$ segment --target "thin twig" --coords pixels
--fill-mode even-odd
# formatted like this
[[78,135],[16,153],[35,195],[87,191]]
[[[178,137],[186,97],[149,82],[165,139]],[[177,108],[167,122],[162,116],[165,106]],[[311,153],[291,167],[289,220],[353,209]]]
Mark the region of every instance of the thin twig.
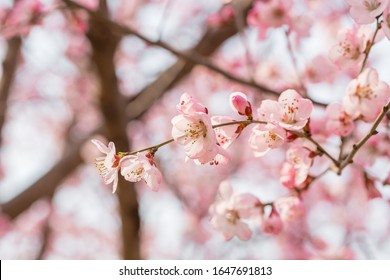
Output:
[[[150,45],[160,47],[170,52],[176,56],[184,59],[193,63],[204,66],[209,69],[223,76],[229,80],[233,81],[252,88],[260,91],[266,93],[278,96],[281,94],[277,91],[255,82],[234,75],[220,68],[212,63],[206,58],[196,53],[192,52],[189,53],[180,51],[161,41],[154,41],[149,39],[135,30],[129,27],[121,25],[117,23],[112,21],[98,12],[91,10],[84,6],[80,4],[74,2],[70,0],[63,0],[71,6],[87,11],[90,15],[99,18],[99,20],[103,20],[112,30],[122,35],[131,35],[135,36]],[[313,104],[323,107],[327,106],[327,104],[312,100]]]
[[[292,131],[288,131],[300,137],[304,138],[316,145],[317,149],[323,154],[327,156],[333,163],[334,165],[338,167],[339,165],[338,161],[332,156],[315,140],[310,136],[302,132]],[[143,149],[131,152],[120,152],[117,154],[124,155],[132,155],[136,154],[140,152],[149,151],[154,151],[154,152],[161,147],[171,143],[175,140],[172,138],[156,145],[151,146]],[[212,126],[213,129],[220,127],[222,127],[232,125],[238,125],[242,124],[245,126],[252,124],[266,124],[268,123],[264,121],[254,120],[244,120],[242,121],[235,121],[223,123],[215,125]]]
[[307,98],[307,91],[306,87],[302,81],[300,77],[298,65],[298,62],[290,40],[290,32],[288,31],[285,32],[286,37],[287,47],[289,55],[291,59],[292,64],[296,75],[299,86],[305,98],[306,96]]
[[361,69],[360,69],[359,73],[362,73],[365,67],[365,65],[367,61],[368,57],[372,47],[373,46],[377,35],[379,30],[381,27],[381,23],[379,20],[379,19],[382,14],[377,17],[376,16],[376,20],[377,26],[376,24],[376,29],[371,40],[372,41],[369,41],[365,51],[364,50],[365,55],[364,59],[362,63]]
[[337,168],[339,166],[339,162],[331,155],[315,140],[309,135],[308,135],[305,133],[294,131],[288,131],[302,138],[305,138],[316,146],[318,151],[327,156],[333,163]]
[[234,16],[236,27],[237,25],[238,34],[245,50],[245,60],[246,60],[248,76],[250,81],[254,81],[255,66],[253,62],[250,50],[250,47],[248,43],[248,38],[246,35],[245,31],[246,23],[245,25],[246,19],[246,17],[242,10],[237,7],[237,4],[234,0],[232,3],[234,10],[235,18]]
[[345,167],[353,162],[353,159],[356,154],[359,150],[369,139],[369,138],[378,133],[376,129],[379,125],[386,114],[389,110],[390,106],[390,102],[389,102],[382,108],[382,112],[381,113],[376,119],[373,125],[366,135],[359,141],[355,144],[353,146],[352,150],[343,162],[340,163],[337,173],[340,175]]
[[343,158],[344,154],[344,149],[345,143],[347,139],[346,137],[341,137],[340,139],[339,154],[338,158],[338,162],[341,162]]

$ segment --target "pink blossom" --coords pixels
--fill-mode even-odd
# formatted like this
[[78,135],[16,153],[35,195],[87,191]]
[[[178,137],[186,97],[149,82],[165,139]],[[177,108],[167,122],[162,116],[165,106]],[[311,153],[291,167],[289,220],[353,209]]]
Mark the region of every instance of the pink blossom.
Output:
[[177,106],[178,111],[183,114],[188,115],[190,115],[197,112],[202,112],[207,114],[208,112],[207,108],[205,107],[194,98],[188,94],[184,92],[181,96],[179,104]]
[[217,142],[216,136],[212,126],[210,118],[207,114],[200,112],[196,112],[190,115],[179,115],[174,117],[171,122],[173,126],[172,131],[172,136],[179,144],[183,145],[186,156],[191,159],[196,160],[203,164],[212,161],[218,153]]
[[[217,152],[216,156],[208,162],[211,165],[217,165],[221,164],[224,165],[228,163],[231,159],[231,158],[228,152],[222,147],[218,144],[216,146]],[[207,162],[200,161],[199,159],[194,159],[194,162],[199,165],[207,163]],[[188,160],[188,157],[187,156],[186,161]]]
[[0,212],[0,237],[1,237],[7,233],[7,232],[11,230],[11,224],[8,218]]
[[371,68],[367,68],[355,79],[350,82],[347,89],[347,94],[344,99],[343,103],[346,113],[350,115],[353,118],[361,117],[364,121],[370,122],[374,121],[377,116],[380,112],[382,107],[387,103],[390,97],[390,87],[384,82],[379,80],[377,71]]
[[381,27],[385,35],[389,40],[390,38],[390,4],[385,10],[383,16],[383,20],[381,24]]
[[291,190],[296,189],[301,189],[306,187],[308,182],[310,181],[310,177],[308,177],[308,175],[309,169],[303,168],[296,168],[291,164],[288,162],[284,162],[282,166],[280,177],[280,181],[286,188]]
[[234,7],[231,5],[224,5],[218,12],[218,13],[210,15],[207,19],[207,23],[212,26],[218,27],[223,25],[234,17],[235,11],[234,12]]
[[44,12],[44,6],[41,0],[22,0],[20,1],[15,1],[14,5],[9,15],[6,19],[7,19],[7,25],[16,25],[21,23],[25,23],[33,20],[34,16],[36,17],[38,15]]
[[7,28],[3,31],[2,29],[2,34],[5,38],[9,38],[18,34],[22,35],[26,35],[30,31],[33,26],[33,24],[37,24],[41,21],[39,17],[42,14],[47,10],[47,5],[44,5],[41,0],[20,0],[18,1],[14,1],[14,6],[4,18],[3,26],[12,26],[11,28]]
[[331,82],[333,81],[335,74],[334,76],[335,71],[335,67],[328,58],[322,55],[318,55],[310,61],[311,62],[306,65],[305,73],[305,77],[309,82],[314,83],[318,83],[326,81]]
[[364,25],[355,25],[350,29],[343,29],[339,31],[338,38],[338,44],[332,47],[329,53],[329,57],[331,61],[341,69],[346,69],[358,67],[362,62],[364,58],[365,54],[364,53],[368,45],[371,41],[374,33],[374,31],[370,26]]
[[389,2],[389,0],[345,0],[350,6],[350,13],[353,18],[357,23],[362,24],[368,24],[374,22],[376,17],[382,14]]
[[91,142],[96,145],[100,152],[101,152],[107,155],[103,157],[96,158],[96,166],[99,170],[100,174],[103,178],[105,184],[113,183],[113,193],[116,191],[118,182],[118,174],[120,167],[120,157],[116,153],[115,146],[113,142],[109,142],[108,146],[105,146],[103,143],[96,139],[92,139]]
[[99,1],[97,0],[80,0],[77,2],[81,2],[81,4],[89,8],[89,9],[96,10],[99,5]]
[[305,182],[309,174],[309,170],[313,163],[313,151],[316,149],[313,147],[306,141],[300,141],[296,140],[293,146],[288,149],[286,153],[286,157],[287,161],[294,169],[293,171],[289,168],[282,171],[287,172],[283,175],[289,174],[289,176],[293,176],[294,180],[294,187],[300,185]]
[[254,74],[254,78],[256,82],[261,83],[265,85],[276,89],[281,91],[282,90],[286,88],[285,84],[289,84],[286,80],[286,73],[280,68],[278,64],[272,61],[261,61],[261,63],[258,63]]
[[279,101],[267,100],[262,101],[261,105],[258,111],[259,116],[260,120],[271,122],[289,130],[298,130],[304,127],[307,123],[313,108],[312,102],[308,99],[302,98],[295,90],[289,89],[281,93],[278,100]]
[[[218,143],[221,144],[219,145],[225,149],[227,149],[235,140],[240,134],[243,129],[243,128],[242,124],[235,124],[233,125],[228,125],[215,128],[214,129]],[[212,116],[211,119],[212,125],[218,125],[223,123],[227,123],[234,122],[235,120],[227,116]]]
[[[379,157],[390,157],[390,147],[389,136],[385,133],[379,133],[371,137],[367,142],[367,143],[360,148],[359,151],[354,158],[354,163],[355,163],[363,167],[367,168],[373,165]],[[363,133],[359,133],[359,137],[363,137]]]
[[236,236],[242,240],[248,240],[251,238],[252,232],[249,227],[242,219],[249,218],[253,215],[255,207],[259,204],[259,200],[254,196],[250,194],[234,194],[233,189],[227,181],[223,181],[220,185],[219,190],[218,197],[215,203],[210,206],[210,213],[212,216],[210,222],[214,228],[220,231],[225,240],[229,240]]
[[280,147],[285,142],[286,136],[286,131],[279,127],[269,123],[270,124],[259,124],[253,127],[252,132],[249,138],[249,145],[254,151],[255,156],[258,157],[265,155],[269,150]]
[[327,106],[326,110],[326,114],[327,118],[326,127],[327,131],[331,134],[334,134],[342,136],[346,136],[350,134],[354,128],[354,124],[353,119],[350,115],[346,113],[343,107],[340,103],[332,103]]
[[262,225],[262,229],[264,233],[273,234],[279,234],[283,229],[283,223],[281,219],[279,214],[273,206],[270,214],[269,217],[263,220]]
[[232,93],[231,94],[229,100],[231,108],[237,112],[238,114],[243,115],[250,117],[252,116],[252,108],[250,103],[247,99],[247,97],[244,93],[240,92],[234,92]]
[[280,180],[283,185],[284,186],[289,189],[294,189],[296,185],[295,179],[296,171],[294,167],[294,166],[287,162],[284,162],[281,169],[281,173]]
[[290,23],[291,20],[289,14],[292,4],[292,0],[277,0],[261,1],[256,1],[256,2],[253,8],[249,13],[247,18],[249,26],[256,27],[258,30],[260,38],[265,38],[266,33],[269,27],[281,27],[282,25]]
[[134,182],[138,182],[144,179],[147,185],[154,191],[158,191],[158,188],[161,183],[162,179],[162,175],[154,162],[152,158],[148,157],[143,154],[137,153],[137,155],[132,155],[126,156],[121,159],[121,174],[127,181]]
[[314,23],[314,20],[307,14],[303,14],[299,12],[297,13],[290,13],[290,17],[291,17],[289,25],[289,33],[296,35],[295,40],[298,44],[300,39],[311,36],[310,35],[310,31]]
[[292,221],[301,217],[304,215],[304,207],[301,200],[297,197],[295,196],[291,196],[289,197],[285,197],[279,198],[274,202],[275,208],[279,211],[280,217],[283,221],[287,222]]

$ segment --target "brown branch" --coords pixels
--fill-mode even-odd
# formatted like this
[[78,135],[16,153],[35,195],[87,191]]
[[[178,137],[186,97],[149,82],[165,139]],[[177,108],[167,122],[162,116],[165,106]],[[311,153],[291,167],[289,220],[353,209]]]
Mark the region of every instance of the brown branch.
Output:
[[297,131],[292,131],[290,130],[289,132],[294,134],[298,136],[299,137],[307,139],[309,141],[315,145],[318,151],[328,157],[337,168],[339,166],[339,162],[322,147],[321,144],[320,144],[309,135],[303,132],[304,133]]
[[[203,58],[211,55],[229,38],[235,35],[238,31],[234,19],[232,19],[219,28],[209,28],[196,46],[190,51],[191,55],[182,54],[186,56],[178,56],[179,58],[176,63],[159,76],[160,77],[146,87],[139,93],[133,97],[127,110],[127,115],[129,119],[140,117],[146,105],[158,99],[161,95],[163,93],[171,88],[181,81],[187,74],[189,74],[196,64],[198,64],[197,61],[193,60],[191,56],[193,54],[197,54]],[[247,13],[250,6],[247,2],[246,6],[241,6],[242,12]],[[127,31],[125,34],[129,34]],[[227,75],[232,75],[228,73]]]
[[[69,0],[62,0],[67,4],[74,7],[88,12],[93,17],[99,18],[101,20],[106,22],[106,24],[110,26],[111,30],[123,35],[133,35],[147,43],[154,46],[160,47],[170,52],[179,58],[183,59],[186,61],[185,65],[192,69],[194,65],[201,65],[223,76],[229,80],[252,88],[262,92],[278,96],[281,93],[266,86],[259,84],[254,81],[243,78],[240,77],[228,72],[212,63],[210,61],[207,57],[212,53],[206,54],[196,47],[193,50],[185,52],[177,50],[169,45],[161,41],[154,41],[149,39],[130,27],[124,26],[112,21],[100,13],[89,9],[82,5]],[[237,33],[238,32],[234,19],[226,23],[226,29],[230,31],[231,35],[229,37]],[[240,8],[246,13],[250,7],[251,1],[243,1]],[[219,46],[216,40],[218,38],[213,36],[208,39],[211,40],[207,43]],[[324,107],[328,105],[314,100],[313,103],[319,106]],[[175,65],[167,70],[176,71],[180,67],[175,64]],[[237,3],[236,9],[239,7]]]
[[364,49],[365,56],[360,69],[359,73],[362,73],[364,69],[369,55],[373,45],[374,45],[376,37],[380,28],[381,28],[381,23],[379,20],[379,19],[381,15],[379,15],[376,19],[376,28],[372,38],[367,44],[365,51]]
[[64,179],[69,175],[82,163],[82,159],[79,153],[82,145],[89,136],[67,148],[63,158],[56,164],[44,175],[25,190],[12,199],[1,206],[2,212],[7,215],[10,219],[14,219],[26,210],[36,201],[42,198],[46,197],[50,199],[54,194],[56,189]]
[[37,260],[43,260],[48,249],[49,249],[50,245],[50,241],[52,233],[52,230],[50,222],[51,218],[51,213],[49,213],[49,214],[45,221],[42,229],[41,244],[41,245],[37,253],[36,261]]
[[[8,99],[10,94],[10,90],[14,79],[17,68],[18,63],[18,59],[20,55],[21,44],[22,44],[20,37],[12,37],[8,42],[8,50],[5,59],[3,63],[3,75],[0,84],[0,135],[4,125],[6,116]],[[0,146],[2,141],[2,137],[0,137]]]
[[[207,54],[204,54],[195,48],[194,50],[187,52],[180,51],[161,41],[154,41],[149,39],[130,27],[124,26],[112,21],[98,12],[92,10],[82,5],[69,0],[64,0],[65,3],[76,8],[81,9],[89,13],[92,17],[96,17],[105,21],[107,25],[109,25],[112,30],[122,35],[133,35],[147,43],[154,46],[160,47],[170,52],[178,57],[186,60],[194,64],[202,65],[222,75],[230,80],[240,83],[267,93],[278,95],[280,93],[267,87],[245,79],[236,76],[220,68],[213,64],[206,58]],[[232,20],[225,25],[233,32],[229,37],[237,33],[237,29]],[[246,1],[245,6],[239,7],[246,12],[250,6],[250,2]],[[211,38],[210,44],[220,45],[214,41],[218,38]]]
[[307,89],[301,78],[301,77],[298,65],[298,61],[294,51],[290,36],[290,30],[286,30],[288,31],[285,31],[285,35],[288,53],[288,54],[290,57],[295,74],[297,78],[297,80],[299,84],[300,90],[303,96],[306,97],[308,96],[307,91]]
[[[92,47],[92,54],[91,61],[95,66],[100,85],[100,104],[101,110],[105,119],[107,132],[106,136],[115,143],[118,150],[128,150],[130,144],[126,133],[127,123],[125,116],[125,111],[126,101],[123,95],[119,91],[114,62],[114,56],[121,38],[111,30],[111,26],[104,21],[97,17],[91,17],[89,23],[90,28],[87,35]],[[140,259],[140,241],[139,237],[140,221],[138,210],[138,205],[137,194],[134,187],[134,183],[130,183],[126,181],[120,176],[118,187],[119,212],[122,224],[122,255],[123,259]],[[100,1],[100,13],[107,14],[108,12],[104,1]]]
[[390,102],[389,102],[382,108],[382,112],[381,113],[376,119],[373,125],[366,135],[359,141],[355,144],[353,145],[352,150],[345,159],[342,163],[340,163],[337,173],[338,174],[340,175],[345,167],[350,164],[353,163],[353,159],[356,154],[359,150],[372,136],[377,134],[377,128],[389,110],[390,106]]

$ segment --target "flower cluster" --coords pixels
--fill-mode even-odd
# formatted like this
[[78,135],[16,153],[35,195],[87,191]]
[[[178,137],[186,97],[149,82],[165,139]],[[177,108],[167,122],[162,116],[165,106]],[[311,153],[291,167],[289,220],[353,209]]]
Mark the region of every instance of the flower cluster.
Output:
[[[183,146],[186,161],[191,160],[198,165],[207,164],[215,165],[228,163],[230,157],[227,150],[247,126],[253,125],[248,141],[255,157],[262,157],[270,151],[286,144],[286,156],[280,172],[281,185],[291,191],[291,196],[281,198],[269,203],[261,203],[259,199],[250,194],[235,194],[228,182],[221,183],[217,200],[210,206],[211,224],[227,241],[235,236],[242,240],[249,240],[253,234],[249,223],[252,221],[261,227],[264,233],[278,234],[282,231],[285,223],[302,216],[304,212],[299,194],[308,188],[315,178],[309,174],[315,157],[325,153],[334,164],[341,165],[311,137],[310,119],[313,109],[312,101],[301,96],[296,90],[288,89],[280,94],[278,100],[263,100],[255,114],[246,95],[241,92],[233,92],[229,98],[231,108],[241,119],[236,120],[228,116],[210,116],[207,108],[193,97],[186,93],[182,94],[177,109],[179,114],[172,118],[172,139],[155,146],[131,153],[116,152],[114,144],[111,142],[106,146],[98,140],[91,140],[106,157],[97,158],[96,164],[106,184],[113,183],[113,192],[117,188],[119,172],[127,181],[136,182],[143,180],[152,190],[157,191],[162,180],[162,176],[154,161],[154,155],[161,146],[174,142]],[[390,98],[389,85],[379,80],[376,70],[367,67],[356,79],[351,80],[342,103],[331,103],[326,110],[327,117],[326,127],[331,133],[346,137],[355,127],[354,121],[358,119],[368,122],[374,121]],[[375,187],[371,180],[365,180],[370,197],[379,197],[380,193],[374,193]],[[141,151],[149,151],[145,155]]]
[[181,96],[180,103],[176,106],[180,114],[174,117],[171,122],[173,126],[172,131],[172,138],[178,143],[184,146],[184,150],[186,155],[186,160],[192,159],[195,163],[199,164],[212,163],[210,164],[228,163],[229,157],[225,150],[217,140],[216,134],[212,126],[212,122],[206,107],[205,107],[186,93]]
[[342,104],[338,103],[332,103],[326,108],[327,120],[326,126],[330,133],[346,137],[353,131],[355,125],[353,121],[359,119],[369,123],[375,120],[384,106],[390,101],[390,88],[388,84],[379,80],[378,74],[376,70],[371,68],[367,68],[355,79],[351,80],[347,88],[347,93],[344,97]]
[[350,6],[350,13],[353,18],[357,23],[362,24],[368,24],[374,22],[376,17],[380,16],[384,11],[389,4],[389,0],[345,0]]
[[386,36],[390,39],[390,15],[389,17],[390,9],[390,0],[346,0],[350,7],[350,14],[355,21],[359,24],[368,24],[372,23],[377,19],[379,23],[379,19],[382,16],[381,26]]
[[[272,203],[263,203],[255,196],[249,193],[239,194],[234,192],[229,182],[223,181],[220,185],[216,201],[210,206],[209,210],[211,217],[210,222],[213,227],[220,232],[222,236],[225,240],[229,240],[236,236],[242,240],[249,240],[253,233],[250,224],[260,227],[262,232],[268,234],[278,234],[282,232],[285,223],[288,223],[304,216],[304,208],[300,199],[295,196],[291,196],[280,198]],[[266,211],[271,207],[270,211]]]
[[235,236],[236,236],[242,240],[247,240],[251,238],[252,232],[245,220],[248,219],[254,218],[260,213],[261,209],[257,209],[261,204],[259,200],[254,196],[248,193],[244,194],[235,194],[230,184],[226,180],[220,184],[217,200],[215,203],[211,205],[209,210],[212,217],[210,221],[213,227],[219,231],[220,231],[225,240],[229,240]]
[[138,182],[144,179],[149,187],[156,192],[162,179],[161,172],[158,170],[151,154],[144,155],[139,153],[135,155],[125,155],[122,153],[117,154],[114,143],[110,142],[106,147],[101,141],[94,139],[92,141],[102,153],[107,155],[104,157],[100,157],[96,159],[96,165],[99,170],[100,174],[103,178],[105,184],[113,183],[113,193],[116,191],[118,183],[118,173],[121,172],[121,174],[127,181],[134,182]]

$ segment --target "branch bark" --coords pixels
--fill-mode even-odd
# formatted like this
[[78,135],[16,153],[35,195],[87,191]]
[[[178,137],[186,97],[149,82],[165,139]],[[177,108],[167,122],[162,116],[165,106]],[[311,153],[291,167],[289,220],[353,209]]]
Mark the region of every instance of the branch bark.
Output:
[[53,195],[57,187],[63,180],[65,178],[75,170],[82,161],[80,154],[81,147],[85,140],[85,138],[67,149],[67,151],[61,160],[56,164],[44,175],[29,187],[14,198],[2,205],[1,208],[2,212],[7,215],[10,219],[14,219],[26,210],[36,201],[46,197],[50,199]]
[[[21,46],[22,42],[20,37],[14,37],[8,40],[8,50],[5,59],[3,63],[3,73],[0,85],[0,135],[4,125],[6,116],[7,108],[7,104],[10,93],[11,88],[17,68],[18,60],[20,53]],[[0,146],[2,142],[2,137],[0,137]]]
[[[107,131],[107,137],[116,144],[117,150],[128,150],[130,145],[126,132],[127,122],[125,117],[125,98],[119,91],[114,62],[114,56],[121,37],[111,31],[111,27],[99,18],[95,17],[90,17],[90,28],[87,35],[92,47],[92,61],[95,65],[100,84],[100,107],[105,119],[105,124]],[[138,206],[137,195],[133,183],[127,182],[121,177],[118,184],[118,189],[119,211],[122,223],[122,257],[125,259],[140,259],[140,244],[139,233],[140,219],[138,211]],[[107,13],[106,5],[100,5],[100,12]]]
[[353,159],[356,154],[359,150],[370,138],[378,133],[378,131],[376,130],[383,119],[389,111],[390,107],[390,102],[388,102],[382,109],[381,114],[378,115],[371,128],[365,136],[361,138],[358,142],[354,144],[351,151],[348,155],[340,164],[337,171],[337,174],[340,175],[345,167],[352,163],[353,163]]

